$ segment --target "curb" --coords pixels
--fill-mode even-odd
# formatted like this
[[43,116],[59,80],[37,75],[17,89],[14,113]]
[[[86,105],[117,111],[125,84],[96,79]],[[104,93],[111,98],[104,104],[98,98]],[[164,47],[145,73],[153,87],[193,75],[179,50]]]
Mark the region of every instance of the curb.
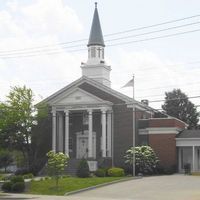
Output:
[[141,179],[143,177],[130,177],[132,178],[127,178],[121,179],[114,181],[106,183],[101,184],[94,186],[89,187],[74,191],[70,192],[64,194],[64,196],[67,196],[76,194],[91,190],[92,190],[106,186],[111,185],[117,183],[128,181],[133,180]]

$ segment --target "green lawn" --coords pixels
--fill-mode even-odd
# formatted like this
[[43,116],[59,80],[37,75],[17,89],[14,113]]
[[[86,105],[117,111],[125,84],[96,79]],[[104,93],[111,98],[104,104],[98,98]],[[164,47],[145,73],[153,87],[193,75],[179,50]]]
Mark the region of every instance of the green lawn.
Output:
[[55,180],[51,180],[33,181],[31,182],[30,187],[27,193],[33,194],[52,195],[64,195],[65,193],[81,189],[97,185],[104,183],[115,181],[123,178],[121,177],[105,177],[101,178],[99,177],[85,178],[67,177],[68,178],[63,178],[59,180],[59,186],[58,190],[56,190],[55,185]]

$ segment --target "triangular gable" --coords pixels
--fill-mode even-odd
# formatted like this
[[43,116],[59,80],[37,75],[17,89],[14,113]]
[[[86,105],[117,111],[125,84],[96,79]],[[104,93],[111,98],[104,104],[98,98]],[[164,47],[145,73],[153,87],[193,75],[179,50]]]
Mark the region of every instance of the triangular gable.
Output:
[[[50,102],[58,96],[62,94],[64,94],[69,90],[76,88],[84,83],[87,83],[111,95],[112,95],[117,98],[123,101],[128,105],[133,105],[133,99],[115,90],[100,83],[92,79],[85,76],[83,76],[79,79],[78,79],[65,87],[61,89],[45,99],[41,102],[38,104],[43,103],[51,104]],[[155,110],[150,107],[143,104],[142,103],[135,100],[134,101],[134,102],[136,106],[141,108],[142,109],[153,110],[151,111]]]
[[98,88],[124,101],[128,103],[132,102],[132,99],[129,97],[114,90],[106,86],[91,79],[87,77],[84,76],[80,78],[58,91],[48,97],[41,102],[39,103],[49,103],[58,96],[65,93],[69,90],[76,88],[80,85],[86,82],[87,83],[93,85],[93,86]]
[[79,88],[72,88],[74,89],[69,89],[69,90],[64,92],[52,99],[51,100],[49,103],[49,104],[54,105],[66,105],[83,104],[100,104],[111,103],[106,101],[105,101],[83,90]]

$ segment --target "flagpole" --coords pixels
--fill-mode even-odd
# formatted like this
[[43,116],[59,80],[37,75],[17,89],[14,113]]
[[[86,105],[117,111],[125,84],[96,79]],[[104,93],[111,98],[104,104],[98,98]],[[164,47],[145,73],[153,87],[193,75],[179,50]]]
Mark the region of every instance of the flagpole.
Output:
[[134,99],[135,101],[134,90],[135,86],[134,79],[134,73],[133,76],[133,82],[132,82],[133,84],[132,88],[133,86],[133,96],[132,100],[133,102],[132,101],[133,105],[133,167],[132,165],[133,169],[133,176],[135,176],[135,116],[136,118],[135,111],[135,103]]

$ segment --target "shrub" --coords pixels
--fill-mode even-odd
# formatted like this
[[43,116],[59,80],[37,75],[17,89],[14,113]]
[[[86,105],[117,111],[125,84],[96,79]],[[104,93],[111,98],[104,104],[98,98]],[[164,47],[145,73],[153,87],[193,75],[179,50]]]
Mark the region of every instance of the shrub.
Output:
[[79,164],[77,171],[77,176],[81,178],[89,177],[90,176],[89,167],[87,161],[84,159],[82,159]]
[[31,173],[30,173],[23,175],[23,178],[26,179],[30,179],[34,177],[35,176]]
[[105,177],[107,174],[107,170],[104,168],[100,168],[96,170],[94,174],[98,177]]
[[46,180],[50,180],[51,178],[47,176],[43,179]]
[[9,182],[4,182],[1,188],[4,192],[10,192],[11,190],[12,184],[9,180]]
[[108,170],[108,176],[115,177],[121,177],[125,175],[124,170],[125,169],[119,168],[111,168],[109,169]]
[[22,176],[15,176],[11,177],[11,178],[9,182],[5,182],[2,186],[2,190],[6,192],[23,192],[25,188],[25,185],[24,180]]
[[135,153],[135,165],[136,173],[148,174],[152,174],[156,172],[156,169],[158,165],[159,161],[153,149],[149,146],[140,146],[132,148],[131,148],[126,152],[125,159],[126,159],[125,163],[127,163],[130,165],[134,164],[133,163],[133,153]]
[[17,182],[13,184],[11,188],[12,192],[23,192],[25,189],[25,183],[23,182]]
[[14,183],[20,182],[24,182],[24,178],[21,176],[15,176],[11,177],[10,181],[11,179],[11,183],[16,184]]

